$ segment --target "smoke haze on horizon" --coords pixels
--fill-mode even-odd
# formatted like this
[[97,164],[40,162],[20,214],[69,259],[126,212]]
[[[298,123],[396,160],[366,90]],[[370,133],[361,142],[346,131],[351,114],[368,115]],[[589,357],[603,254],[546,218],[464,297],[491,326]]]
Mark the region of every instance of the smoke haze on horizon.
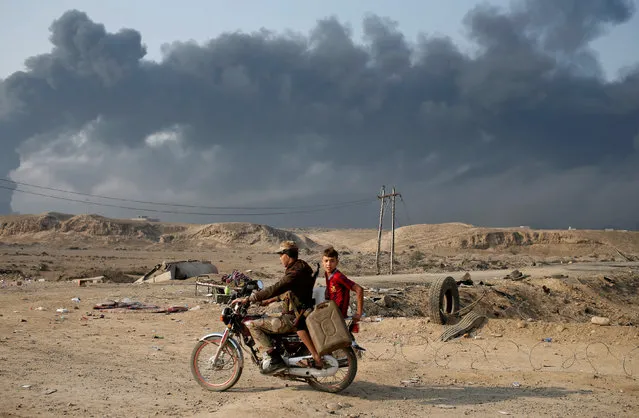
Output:
[[[638,228],[639,217],[639,66],[627,68],[621,77],[608,79],[591,44],[613,27],[628,22],[636,12],[636,3],[626,0],[526,0],[505,8],[477,4],[463,19],[467,41],[476,48],[470,53],[445,36],[424,34],[415,41],[406,37],[391,18],[370,14],[362,20],[363,44],[354,39],[353,30],[333,16],[322,18],[308,35],[283,30],[224,33],[205,43],[177,42],[165,45],[160,61],[147,60],[144,34],[132,29],[109,29],[80,10],[68,10],[50,25],[51,51],[28,58],[25,71],[17,71],[0,81],[0,137],[5,150],[0,157],[0,178],[85,193],[129,199],[172,202],[208,206],[277,207],[328,204],[371,198],[369,204],[284,216],[207,216],[143,213],[169,221],[202,222],[245,221],[280,226],[376,227],[379,205],[375,198],[381,185],[396,186],[407,206],[398,206],[400,224],[456,221],[489,226],[529,225],[541,228]],[[0,212],[36,213],[51,210],[74,213],[89,211],[115,217],[131,217],[145,212],[57,200],[1,189]]]

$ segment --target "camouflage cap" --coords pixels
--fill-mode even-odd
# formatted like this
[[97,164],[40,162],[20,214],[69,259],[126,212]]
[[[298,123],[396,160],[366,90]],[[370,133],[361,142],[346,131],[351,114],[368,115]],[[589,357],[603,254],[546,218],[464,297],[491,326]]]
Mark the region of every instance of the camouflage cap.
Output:
[[298,250],[298,247],[294,241],[285,241],[281,243],[279,248],[277,252],[275,253],[279,254],[283,254],[288,250]]

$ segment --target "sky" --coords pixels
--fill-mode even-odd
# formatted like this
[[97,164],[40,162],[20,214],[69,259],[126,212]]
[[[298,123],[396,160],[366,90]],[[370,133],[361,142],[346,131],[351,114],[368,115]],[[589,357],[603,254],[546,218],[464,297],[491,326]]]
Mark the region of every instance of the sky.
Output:
[[222,2],[193,0],[185,8],[168,1],[124,1],[60,0],[53,2],[0,0],[0,162],[0,213],[89,212],[113,217],[152,216],[163,220],[205,223],[241,220],[279,226],[377,227],[380,186],[397,187],[397,224],[459,222],[488,226],[528,225],[540,228],[639,228],[639,21],[636,0],[402,1],[303,2],[288,0]]

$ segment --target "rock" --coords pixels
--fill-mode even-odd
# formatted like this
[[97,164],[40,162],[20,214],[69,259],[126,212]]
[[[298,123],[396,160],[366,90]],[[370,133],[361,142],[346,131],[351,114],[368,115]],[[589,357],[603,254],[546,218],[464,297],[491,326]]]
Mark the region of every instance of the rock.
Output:
[[395,306],[395,302],[393,297],[390,295],[387,294],[383,296],[383,303],[385,307],[390,308],[394,307]]
[[328,403],[327,405],[326,403],[326,408],[330,411],[336,411],[342,408],[341,407],[339,404],[340,403]]
[[605,326],[610,325],[610,319],[606,317],[601,317],[593,316],[591,319],[591,323],[602,326]]
[[518,321],[517,324],[517,328],[522,329],[522,328],[526,328],[528,325],[528,323],[524,321]]

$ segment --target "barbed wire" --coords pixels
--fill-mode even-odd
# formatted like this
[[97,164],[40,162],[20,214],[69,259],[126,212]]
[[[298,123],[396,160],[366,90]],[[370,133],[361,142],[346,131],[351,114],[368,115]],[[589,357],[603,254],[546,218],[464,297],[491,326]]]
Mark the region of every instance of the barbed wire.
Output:
[[[638,381],[639,374],[639,345],[626,353],[615,353],[605,341],[588,342],[585,346],[572,348],[566,344],[556,342],[540,341],[529,347],[525,344],[509,339],[496,338],[490,340],[462,338],[447,342],[436,341],[422,335],[409,335],[399,336],[387,341],[360,341],[359,344],[365,347],[364,359],[375,361],[389,361],[399,356],[410,364],[432,364],[440,368],[448,369],[452,367],[463,368],[466,363],[471,370],[534,371],[565,371],[579,369],[580,372],[586,372],[585,368],[597,375],[623,375]],[[509,366],[505,359],[514,355],[517,363]],[[514,353],[503,354],[505,346],[514,348]],[[604,353],[596,353],[595,348],[602,348]]]

